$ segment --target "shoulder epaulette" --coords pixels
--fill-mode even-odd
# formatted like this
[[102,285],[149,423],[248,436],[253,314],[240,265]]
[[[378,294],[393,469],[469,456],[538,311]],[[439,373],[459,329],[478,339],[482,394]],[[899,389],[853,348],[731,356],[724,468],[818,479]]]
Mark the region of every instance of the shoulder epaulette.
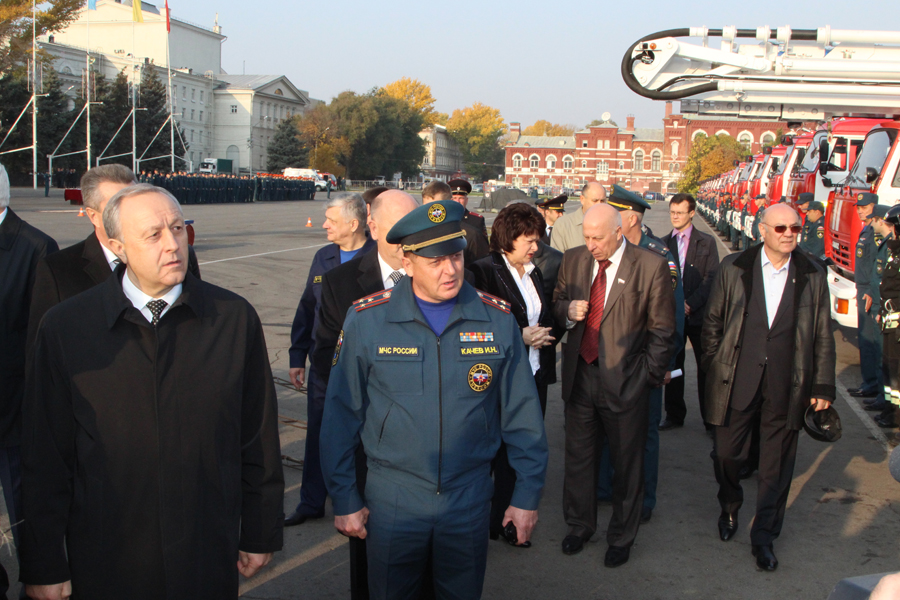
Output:
[[478,290],[476,290],[479,296],[484,303],[500,310],[508,314],[510,313],[510,305],[505,301],[497,297]]
[[648,243],[647,248],[652,250],[656,252],[664,257],[668,257],[668,248],[652,239]]
[[357,300],[353,303],[353,307],[359,312],[367,308],[388,302],[391,296],[391,290],[383,290],[381,291],[366,297]]

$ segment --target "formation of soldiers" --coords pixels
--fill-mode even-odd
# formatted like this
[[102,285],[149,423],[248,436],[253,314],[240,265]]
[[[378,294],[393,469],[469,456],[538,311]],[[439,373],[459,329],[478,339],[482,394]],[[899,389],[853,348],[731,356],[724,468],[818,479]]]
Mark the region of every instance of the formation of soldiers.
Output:
[[260,201],[288,201],[311,200],[315,197],[315,184],[311,181],[266,174],[246,175],[191,173],[182,172],[168,173],[153,172],[142,172],[139,178],[141,183],[148,183],[165,189],[171,193],[183,204],[246,203]]

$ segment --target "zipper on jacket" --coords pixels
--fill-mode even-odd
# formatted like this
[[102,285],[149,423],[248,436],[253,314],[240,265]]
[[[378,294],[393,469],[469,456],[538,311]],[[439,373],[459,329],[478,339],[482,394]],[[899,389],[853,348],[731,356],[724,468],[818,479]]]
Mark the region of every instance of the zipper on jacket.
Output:
[[442,419],[443,415],[442,410],[442,379],[441,348],[440,337],[437,335],[438,371],[438,377],[439,385],[438,389],[439,395],[439,451],[438,476],[437,495],[440,495],[442,483],[442,461],[443,441],[442,437],[443,431],[443,426]]

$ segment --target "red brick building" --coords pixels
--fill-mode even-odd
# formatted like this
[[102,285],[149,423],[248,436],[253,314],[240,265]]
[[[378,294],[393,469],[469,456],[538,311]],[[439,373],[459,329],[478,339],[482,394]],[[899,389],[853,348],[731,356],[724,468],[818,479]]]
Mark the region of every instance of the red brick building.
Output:
[[787,125],[782,122],[687,114],[671,114],[671,103],[667,103],[662,128],[636,128],[634,116],[628,116],[624,129],[611,120],[564,137],[540,136],[521,136],[520,123],[510,123],[510,140],[506,147],[505,183],[522,189],[533,186],[578,188],[589,181],[597,180],[605,184],[618,184],[636,192],[654,191],[673,192],[694,138],[701,134],[711,136],[723,133],[743,142],[749,153],[758,153],[765,143],[775,141],[779,128],[788,133]]

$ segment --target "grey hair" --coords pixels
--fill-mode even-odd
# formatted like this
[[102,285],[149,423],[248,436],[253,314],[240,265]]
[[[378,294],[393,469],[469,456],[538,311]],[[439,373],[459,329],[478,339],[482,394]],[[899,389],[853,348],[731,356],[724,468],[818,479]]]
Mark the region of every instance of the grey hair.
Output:
[[89,169],[82,177],[80,183],[84,205],[89,208],[97,210],[101,203],[98,190],[99,186],[103,183],[117,183],[127,185],[133,185],[137,183],[135,176],[131,169],[119,164],[109,164],[107,165],[99,166]]
[[10,182],[5,167],[0,163],[0,210],[5,210],[9,205],[11,193],[10,188]]
[[367,206],[361,194],[352,192],[342,194],[326,202],[325,207],[326,210],[337,207],[341,209],[342,216],[348,223],[356,218],[362,228],[365,224],[367,219]]
[[120,207],[123,199],[147,194],[156,193],[162,195],[170,199],[175,205],[180,213],[184,214],[178,200],[166,189],[148,184],[142,183],[124,188],[115,194],[109,201],[103,212],[103,225],[109,239],[117,239],[121,241]]

